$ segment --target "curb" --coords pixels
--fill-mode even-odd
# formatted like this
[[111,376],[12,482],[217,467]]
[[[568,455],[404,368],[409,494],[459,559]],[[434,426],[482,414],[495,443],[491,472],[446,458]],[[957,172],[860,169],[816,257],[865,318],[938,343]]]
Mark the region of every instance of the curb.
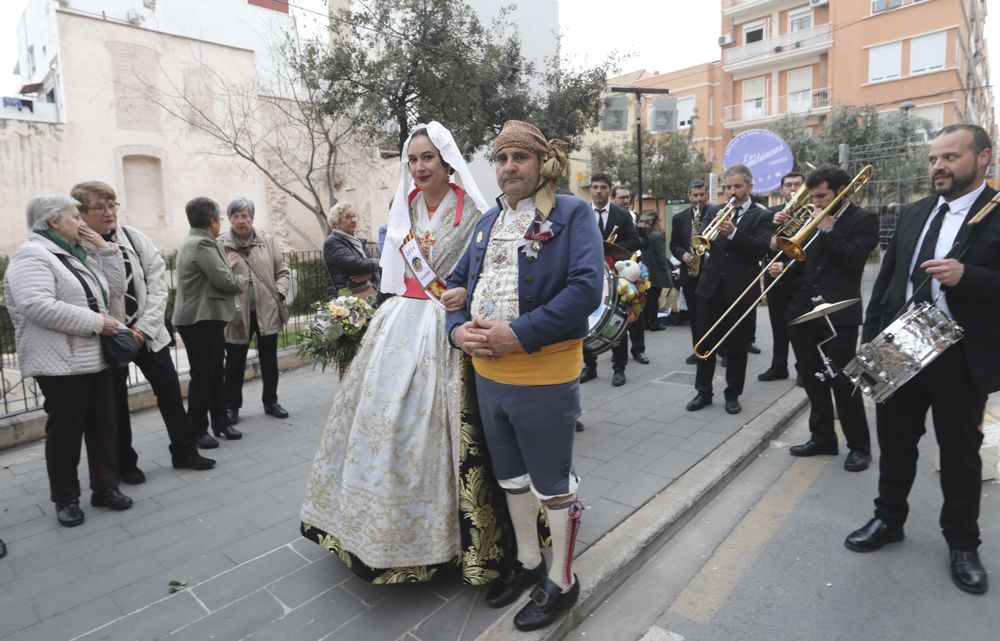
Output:
[[522,597],[498,620],[477,637],[474,641],[510,641],[513,632],[519,641],[557,641],[564,638],[602,604],[606,598],[665,544],[761,452],[773,436],[790,424],[807,405],[806,395],[801,388],[793,387],[763,412],[590,547],[574,561],[574,568],[582,578],[580,599],[570,613],[548,628],[530,632],[515,632],[513,617],[528,598]]
[[[46,414],[43,409],[37,409],[11,418],[0,420],[0,451],[43,439],[45,435]],[[133,412],[156,407],[156,398],[149,384],[145,383],[129,389],[129,410]],[[298,356],[293,348],[278,352],[278,370],[284,371],[310,365],[310,360],[304,357]],[[260,376],[259,362],[255,360],[248,364],[245,373],[245,381],[252,380]],[[182,398],[186,398],[189,381],[189,375],[185,373],[179,376]]]

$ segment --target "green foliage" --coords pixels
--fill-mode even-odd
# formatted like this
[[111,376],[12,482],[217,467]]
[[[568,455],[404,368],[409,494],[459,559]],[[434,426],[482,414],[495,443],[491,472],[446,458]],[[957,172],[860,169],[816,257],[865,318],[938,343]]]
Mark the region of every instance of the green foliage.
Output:
[[598,121],[601,95],[611,62],[586,70],[561,69],[557,61],[548,60],[541,79],[545,90],[540,96],[530,89],[528,81],[536,74],[533,66],[522,57],[519,36],[509,28],[508,6],[491,25],[483,25],[464,0],[371,0],[340,11],[334,23],[333,48],[322,60],[324,91],[323,110],[330,115],[354,114],[353,122],[359,133],[377,141],[393,134],[396,148],[400,150],[415,123],[437,120],[449,128],[467,158],[496,136],[506,119],[534,120],[549,138],[559,137],[572,144]]
[[[712,165],[700,150],[695,149],[692,143],[693,128],[684,133],[651,134],[643,129],[643,191],[657,197],[664,196],[669,199],[681,199],[686,197],[688,186],[692,180],[699,179],[706,180],[712,169]],[[636,141],[634,132],[629,140],[609,143],[604,145],[596,144],[590,148],[594,171],[607,172],[620,182],[636,188],[638,181]]]
[[289,309],[291,316],[312,312],[314,303],[330,299],[327,293],[329,285],[327,273],[322,258],[300,260],[296,254],[286,256],[289,258],[289,267],[295,275],[297,286],[297,293]]
[[[14,353],[15,349],[15,332],[14,327],[5,303],[0,304],[0,353]],[[4,293],[4,278],[6,270],[9,264],[9,257],[5,256],[0,256],[0,300],[2,300]]]

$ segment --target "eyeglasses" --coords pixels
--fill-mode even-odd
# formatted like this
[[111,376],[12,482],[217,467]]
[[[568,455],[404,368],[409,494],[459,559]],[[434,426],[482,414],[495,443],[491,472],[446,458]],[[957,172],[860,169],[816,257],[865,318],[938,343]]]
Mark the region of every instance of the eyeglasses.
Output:
[[86,206],[80,207],[80,211],[89,211],[116,210],[120,207],[120,203],[116,202],[106,203],[108,202],[103,202],[90,206]]

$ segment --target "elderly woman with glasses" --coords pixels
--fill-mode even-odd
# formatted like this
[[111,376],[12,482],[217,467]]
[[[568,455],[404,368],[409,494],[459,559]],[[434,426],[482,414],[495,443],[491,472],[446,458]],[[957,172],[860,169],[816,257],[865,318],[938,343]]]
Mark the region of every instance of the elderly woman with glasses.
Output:
[[333,207],[328,220],[332,230],[324,242],[323,250],[325,263],[331,286],[328,291],[330,296],[336,296],[341,289],[347,288],[356,296],[371,298],[376,294],[374,286],[379,268],[379,260],[368,256],[364,240],[355,236],[357,228],[357,216],[351,204],[343,201]]
[[291,286],[291,273],[273,238],[255,229],[253,225],[255,210],[253,201],[246,198],[236,198],[226,209],[231,229],[219,236],[218,242],[232,262],[234,273],[245,278],[247,283],[239,301],[240,309],[225,329],[225,391],[227,414],[230,424],[235,425],[239,419],[247,354],[251,337],[256,336],[256,348],[259,358],[263,385],[262,402],[265,414],[282,420],[290,415],[278,402],[277,393],[278,378],[277,339],[289,317],[286,299]]
[[[109,298],[122,295],[125,278],[121,252],[80,221],[79,202],[65,195],[35,197],[27,204],[28,239],[13,254],[5,275],[6,301],[15,329],[16,349],[22,377],[34,376],[44,395],[47,414],[45,452],[50,491],[59,524],[69,527],[83,524],[85,516],[79,505],[81,491],[77,472],[83,440],[87,446],[92,506],[124,511],[132,506],[132,499],[120,493],[112,373],[102,353],[100,335],[113,335],[123,326],[109,314]],[[83,238],[97,250],[90,259],[79,243]]]

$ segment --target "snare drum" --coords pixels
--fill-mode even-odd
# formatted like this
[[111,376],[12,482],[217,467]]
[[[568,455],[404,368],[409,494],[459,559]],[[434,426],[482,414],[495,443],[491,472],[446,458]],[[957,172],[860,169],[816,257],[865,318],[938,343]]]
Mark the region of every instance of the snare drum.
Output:
[[628,311],[624,303],[620,302],[617,287],[617,274],[605,263],[604,270],[603,291],[602,302],[595,311],[591,313],[588,319],[589,323],[589,330],[583,344],[585,352],[596,355],[611,349],[621,338],[628,326]]
[[955,321],[949,318],[937,307],[928,303],[920,303],[891,324],[862,349],[853,360],[845,366],[843,373],[850,381],[877,402],[884,402],[897,390],[948,348],[962,338],[963,330]]

